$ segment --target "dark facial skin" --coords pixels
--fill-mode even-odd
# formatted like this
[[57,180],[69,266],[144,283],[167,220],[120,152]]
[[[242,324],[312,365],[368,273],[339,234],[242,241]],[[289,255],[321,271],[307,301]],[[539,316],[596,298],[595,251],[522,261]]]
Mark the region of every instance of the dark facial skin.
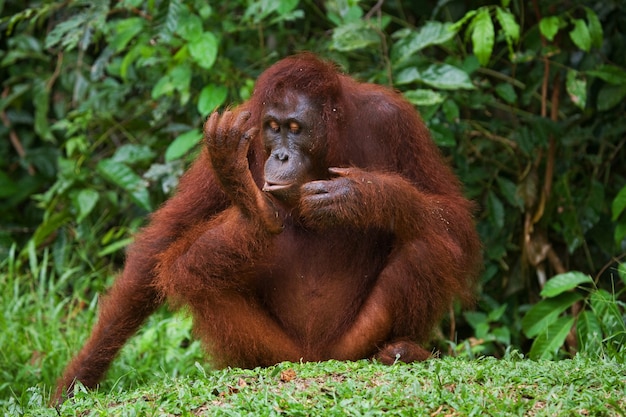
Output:
[[296,204],[300,194],[300,187],[308,182],[328,177],[328,170],[323,166],[325,147],[325,131],[320,115],[319,107],[315,105],[309,97],[300,93],[287,93],[281,103],[271,103],[267,105],[263,119],[262,133],[267,156],[264,170],[265,184],[262,190],[271,194],[278,199],[286,203]]

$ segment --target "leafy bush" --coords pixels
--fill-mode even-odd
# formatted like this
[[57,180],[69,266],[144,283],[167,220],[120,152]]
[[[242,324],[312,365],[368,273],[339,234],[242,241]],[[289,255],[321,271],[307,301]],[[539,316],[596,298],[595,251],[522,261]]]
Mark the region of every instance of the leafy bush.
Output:
[[[556,315],[563,330],[572,321],[603,319],[598,297],[622,297],[623,282],[617,279],[617,259],[626,248],[626,123],[623,117],[626,106],[626,12],[614,2],[501,1],[469,9],[466,2],[380,2],[351,0],[305,1],[242,1],[218,2],[188,1],[146,2],[131,0],[110,3],[69,0],[64,2],[0,1],[0,82],[0,134],[10,140],[0,142],[0,256],[7,255],[12,244],[21,249],[16,268],[27,266],[29,249],[50,250],[49,266],[59,272],[72,266],[86,274],[120,265],[122,251],[144,220],[170,193],[197,149],[202,121],[214,109],[249,98],[256,76],[273,61],[299,50],[311,50],[335,61],[357,78],[398,88],[418,107],[438,143],[464,181],[468,195],[478,203],[477,219],[485,250],[485,266],[479,307],[454,329],[461,340],[473,334],[472,349],[475,353],[500,355],[511,345],[522,347],[549,327],[547,322],[529,333],[536,301],[552,276],[575,270],[594,277],[594,290],[578,301],[592,309]],[[620,329],[601,329],[606,337]],[[538,306],[556,298],[548,295]],[[621,303],[612,302],[623,316]],[[93,282],[93,291],[103,285]]]
[[[573,352],[578,350],[593,357],[601,356],[618,357],[625,360],[626,325],[624,318],[626,303],[616,299],[624,290],[614,295],[605,290],[597,288],[593,280],[587,275],[577,272],[569,272],[552,277],[540,292],[544,299],[533,306],[524,317],[522,324],[524,332],[528,337],[535,338],[529,353],[530,357],[543,359],[556,357],[561,347],[567,341],[568,346]],[[626,282],[626,267],[622,264],[619,271],[622,283]],[[569,309],[573,313],[563,315]]]

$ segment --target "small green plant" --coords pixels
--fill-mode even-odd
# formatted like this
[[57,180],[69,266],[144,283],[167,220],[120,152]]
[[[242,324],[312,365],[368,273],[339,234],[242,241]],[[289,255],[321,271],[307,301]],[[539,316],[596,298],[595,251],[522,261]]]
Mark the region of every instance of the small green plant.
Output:
[[[605,355],[615,357],[624,354],[624,345],[626,341],[626,325],[624,318],[626,304],[618,299],[620,293],[612,293],[604,289],[598,288],[591,277],[580,272],[568,272],[554,277],[547,281],[541,293],[543,300],[532,306],[522,320],[522,328],[527,337],[534,338],[529,356],[535,359],[550,359],[560,356],[561,349],[565,343],[570,350],[596,356]],[[621,264],[617,271],[622,282],[626,284],[626,264]]]

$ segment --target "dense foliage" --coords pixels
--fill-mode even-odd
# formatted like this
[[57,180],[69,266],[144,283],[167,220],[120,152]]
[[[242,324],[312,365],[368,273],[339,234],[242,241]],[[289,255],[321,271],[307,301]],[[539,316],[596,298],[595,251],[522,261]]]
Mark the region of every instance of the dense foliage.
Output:
[[626,152],[626,12],[619,1],[503,1],[499,2],[311,0],[298,1],[238,0],[226,2],[125,0],[116,2],[0,0],[0,138],[0,202],[0,260],[17,248],[12,271],[25,271],[45,259],[47,268],[60,276],[70,269],[81,279],[53,287],[62,294],[78,290],[85,301],[104,288],[111,271],[118,268],[133,233],[169,194],[198,147],[202,122],[212,110],[248,99],[258,74],[277,59],[300,50],[310,50],[335,61],[357,78],[398,88],[418,108],[477,205],[478,227],[484,243],[485,266],[478,309],[451,320],[446,337],[457,353],[500,355],[512,345],[536,357],[553,357],[577,349],[622,356],[626,332],[622,297],[626,270]]

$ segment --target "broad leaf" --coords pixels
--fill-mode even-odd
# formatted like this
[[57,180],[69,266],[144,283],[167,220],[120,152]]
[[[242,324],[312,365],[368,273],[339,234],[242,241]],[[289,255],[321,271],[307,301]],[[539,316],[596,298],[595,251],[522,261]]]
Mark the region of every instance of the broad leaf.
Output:
[[115,52],[120,52],[125,48],[132,39],[144,30],[145,19],[138,17],[133,17],[131,18],[123,19],[116,22],[113,28],[113,32],[114,34],[109,41],[109,46],[111,46]]
[[568,70],[566,78],[566,89],[571,100],[574,104],[582,110],[584,110],[586,106],[587,90],[587,83],[585,78],[576,71],[572,70]]
[[578,316],[576,327],[579,344],[579,350],[584,353],[591,354],[597,354],[600,352],[602,336],[602,327],[596,315],[593,311],[585,310]]
[[523,209],[524,205],[524,202],[520,193],[517,185],[512,181],[502,176],[498,176],[496,179],[500,192],[505,198],[508,203],[513,206],[518,208]]
[[589,52],[591,45],[591,37],[588,26],[584,20],[580,19],[573,19],[572,22],[575,28],[570,31],[570,37],[575,44],[581,49],[586,52]]
[[53,233],[55,233],[67,223],[73,219],[67,208],[61,211],[52,214],[39,225],[33,234],[31,240],[35,246],[39,246]]
[[78,213],[77,222],[80,223],[93,209],[97,203],[99,199],[99,193],[92,189],[83,189],[78,192],[74,201],[74,205],[78,207]]
[[585,73],[601,79],[608,83],[615,84],[626,84],[626,71],[619,67],[612,65],[606,64],[601,66],[595,70],[590,70]]
[[165,160],[169,162],[170,161],[181,158],[183,156],[191,149],[199,143],[203,136],[202,132],[195,130],[191,130],[187,132],[182,134],[175,139],[168,147],[165,154]]
[[598,102],[598,110],[603,111],[609,110],[618,105],[621,104],[626,97],[626,84],[618,85],[611,84],[607,84],[602,86],[598,95],[597,104]]
[[601,23],[596,14],[591,8],[585,7],[585,10],[588,23],[588,27],[591,39],[591,43],[593,47],[599,48],[602,46],[603,38],[603,31]]
[[514,49],[513,48],[514,44],[518,42],[520,37],[520,28],[519,24],[515,20],[514,15],[508,10],[497,7],[496,10],[496,17],[505,35],[505,38],[509,52],[510,57],[512,57],[514,53]]
[[554,358],[559,349],[563,344],[570,330],[574,324],[575,320],[573,317],[561,317],[553,323],[534,340],[529,353],[530,358],[535,359],[550,359]]
[[612,206],[612,221],[616,221],[619,217],[626,209],[626,185],[620,191],[613,201]]
[[505,34],[505,36],[516,42],[520,39],[520,28],[519,24],[515,20],[514,15],[508,10],[497,7],[496,10],[496,17],[502,28]]
[[151,96],[155,100],[164,95],[169,95],[176,89],[171,79],[167,73],[158,80],[152,89]]
[[456,33],[460,30],[462,26],[475,16],[477,12],[477,10],[470,10],[459,20],[449,27],[449,30],[454,33]]
[[155,158],[156,152],[147,145],[129,144],[124,144],[116,150],[112,158],[115,162],[121,162],[130,165],[140,162],[150,161]]
[[378,44],[380,41],[380,35],[364,21],[358,21],[353,23],[349,23],[338,27],[334,30],[332,38],[331,48],[336,50],[345,52],[364,48],[369,46]]
[[201,67],[205,69],[210,69],[215,62],[218,50],[218,41],[216,36],[210,32],[206,32],[189,43],[189,52],[194,61]]
[[197,15],[189,13],[184,13],[180,20],[178,25],[176,28],[176,32],[184,39],[188,41],[192,41],[201,37],[203,33],[202,21],[201,18]]
[[473,29],[471,38],[472,40],[473,50],[481,65],[486,66],[488,63],[491,56],[494,44],[494,27],[489,13],[489,9],[484,8],[479,10],[478,15],[472,20]]
[[224,86],[217,86],[212,84],[204,87],[200,93],[198,100],[198,106],[197,104],[198,111],[202,116],[206,116],[213,111],[218,107],[223,104],[227,97],[228,89]]
[[128,192],[132,200],[141,207],[148,211],[151,211],[151,205],[150,198],[146,182],[134,172],[131,168],[124,164],[110,159],[102,159],[97,166],[97,170],[104,178]]
[[48,116],[50,100],[50,91],[43,82],[35,82],[34,91],[35,117],[34,130],[43,139],[49,141],[54,141],[54,137],[51,132],[49,122]]
[[466,72],[456,67],[446,64],[434,64],[422,71],[414,67],[408,68],[401,71],[396,75],[395,82],[399,85],[406,84],[418,81],[436,88],[452,90],[461,89],[473,89],[475,88]]
[[455,137],[453,132],[448,126],[441,124],[434,124],[430,126],[433,138],[436,144],[441,147],[453,147],[457,145]]
[[488,196],[487,204],[489,216],[489,220],[494,223],[495,226],[500,229],[504,227],[504,216],[505,214],[504,207],[501,201],[493,191],[489,191]]
[[575,303],[583,298],[580,294],[572,292],[567,292],[556,297],[543,300],[533,306],[522,319],[522,328],[527,337],[534,337],[548,328],[559,316],[563,312]]
[[169,76],[172,84],[179,92],[183,92],[188,91],[190,86],[192,75],[192,71],[190,66],[186,63],[182,63],[173,67],[169,72]]
[[593,280],[587,275],[580,272],[573,271],[554,276],[554,277],[547,281],[540,294],[543,297],[554,297],[577,287],[582,284],[593,284]]
[[517,95],[512,85],[508,83],[500,83],[496,86],[495,90],[498,95],[508,103],[511,104],[515,103],[517,100]]
[[417,106],[427,106],[436,105],[441,103],[446,99],[445,95],[429,89],[418,89],[414,90],[405,91],[403,94],[411,103]]
[[543,17],[539,23],[539,28],[542,35],[549,41],[553,41],[554,36],[558,33],[559,29],[565,24],[559,16],[552,16],[548,17]]
[[429,21],[417,31],[411,31],[410,34],[395,43],[392,50],[392,58],[396,63],[400,62],[421,50],[429,46],[445,43],[455,36],[455,32],[450,30],[451,24],[438,22]]
[[620,346],[626,344],[626,322],[623,317],[619,302],[616,298],[616,294],[612,294],[605,290],[598,290],[593,292],[590,298],[592,309],[598,318],[604,334],[607,338],[607,342]]

